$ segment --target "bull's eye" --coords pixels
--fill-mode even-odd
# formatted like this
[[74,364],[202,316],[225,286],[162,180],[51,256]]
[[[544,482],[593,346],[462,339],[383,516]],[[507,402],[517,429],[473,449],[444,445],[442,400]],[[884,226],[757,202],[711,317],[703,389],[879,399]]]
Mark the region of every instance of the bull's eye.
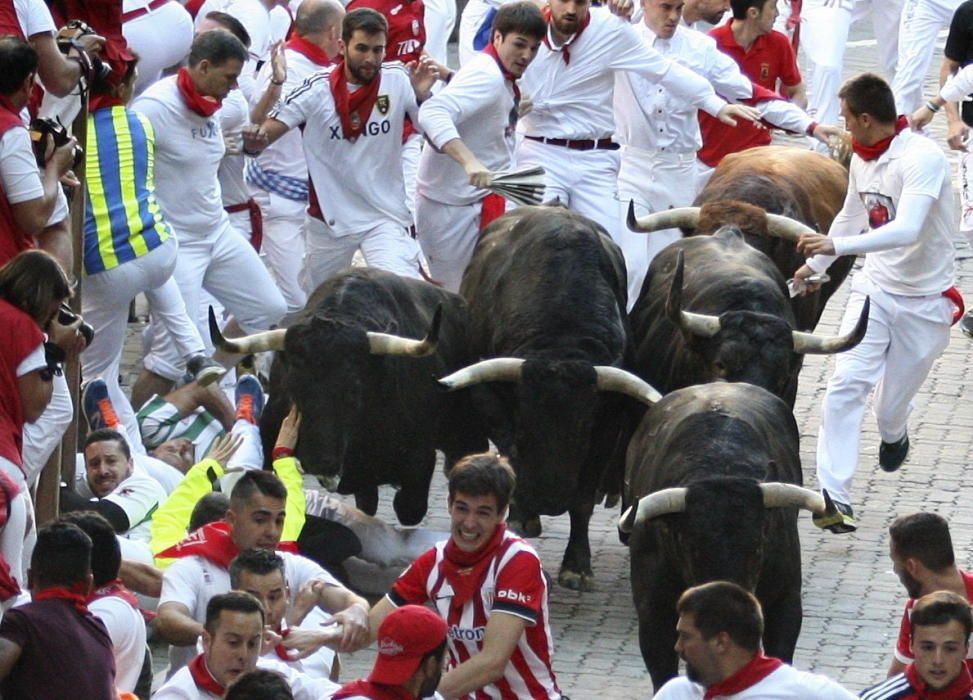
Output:
[[714,367],[720,376],[725,376],[727,371],[725,364],[721,361],[718,360],[714,362]]

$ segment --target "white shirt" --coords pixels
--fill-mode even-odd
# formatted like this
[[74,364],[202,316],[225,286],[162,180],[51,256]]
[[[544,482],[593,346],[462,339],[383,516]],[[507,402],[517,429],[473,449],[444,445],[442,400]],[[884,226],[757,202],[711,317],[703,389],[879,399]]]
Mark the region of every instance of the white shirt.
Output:
[[38,167],[27,130],[15,126],[7,130],[0,139],[0,183],[3,189],[3,195],[10,204],[16,204],[44,197],[44,191]]
[[[834,220],[830,232],[837,255],[867,254],[861,272],[886,292],[907,296],[922,296],[939,294],[954,285],[955,259],[951,236],[954,225],[954,204],[947,160],[939,146],[929,139],[907,128],[894,138],[887,151],[874,161],[866,161],[856,155],[851,160],[848,190],[843,207]],[[903,242],[894,225],[901,198],[906,194],[927,196],[933,199],[931,207],[917,235]],[[826,269],[836,256],[815,256],[807,262],[817,272]],[[870,221],[889,222],[870,229]]]
[[54,33],[56,29],[50,10],[42,0],[12,0],[19,24],[24,35],[28,38],[41,34]]
[[[258,658],[257,668],[274,671],[284,678],[292,693],[295,700],[322,700],[331,697],[341,686],[326,679],[312,679],[290,668],[285,664],[264,658]],[[153,700],[219,700],[219,697],[197,687],[187,666],[176,673],[152,696]]]
[[[509,169],[513,157],[514,133],[510,123],[512,111],[515,107],[513,87],[503,76],[495,60],[487,54],[478,53],[456,73],[450,83],[423,104],[419,111],[419,126],[434,147],[439,148],[452,139],[459,138],[490,171]],[[424,148],[420,157],[417,178],[417,192],[434,201],[457,205],[469,204],[484,198],[486,190],[472,188],[462,167],[450,157],[431,148]]]
[[92,601],[88,605],[89,610],[105,624],[112,641],[116,668],[115,685],[118,690],[125,692],[133,692],[137,684],[145,657],[146,639],[146,625],[141,613],[127,602],[116,596],[106,596]]
[[[252,59],[256,62],[268,59],[271,45],[271,17],[270,12],[260,0],[206,0],[200,8],[195,18],[195,27],[197,31],[208,13],[212,11],[222,11],[232,16],[242,23],[250,38],[249,52]],[[256,63],[250,68],[251,72],[256,71]]]
[[178,89],[175,76],[170,76],[153,84],[134,101],[131,109],[145,114],[151,123],[156,136],[155,165],[155,185],[156,196],[166,218],[182,241],[189,238],[200,239],[218,235],[229,225],[228,215],[223,210],[220,187],[217,174],[225,149],[219,121],[216,116],[205,118],[188,109]]
[[[131,528],[124,534],[127,538],[147,543],[151,540],[150,523],[152,514],[167,497],[166,492],[158,482],[136,464],[133,468],[130,476],[120,482],[114,490],[100,499],[113,503],[121,508],[128,518]],[[83,455],[79,454],[81,465],[76,471],[75,480],[75,491],[83,497],[92,500],[99,499],[92,491],[88,482],[86,470],[83,465]]]
[[970,93],[973,93],[973,64],[964,67],[955,74],[950,76],[940,91],[940,97],[948,102],[957,102],[965,100]]
[[590,8],[590,24],[569,44],[570,64],[565,64],[561,50],[553,50],[543,43],[520,82],[521,90],[533,100],[533,109],[520,120],[520,129],[525,135],[577,139],[599,139],[611,136],[615,130],[612,100],[615,71],[632,71],[658,82],[675,95],[715,117],[726,102],[716,95],[708,82],[688,69],[674,63],[644,44],[634,27],[603,8]]
[[[297,129],[291,129],[257,156],[257,164],[264,170],[271,171],[294,178],[307,179],[307,165],[304,154],[301,131]],[[279,95],[286,96],[322,67],[313,62],[303,54],[292,49],[285,49],[285,57],[287,69],[287,77]],[[273,75],[272,63],[267,62],[262,67],[256,79],[254,95],[250,97],[252,108],[266,90]]]
[[[218,175],[221,191],[221,200],[224,207],[247,202],[250,198],[249,190],[244,180],[245,157],[241,152],[236,154],[225,154],[218,168]],[[219,120],[221,130],[226,135],[240,141],[243,128],[249,123],[249,104],[242,90],[232,90],[223,101],[222,106],[214,116]]]
[[[856,696],[825,676],[797,670],[786,664],[774,671],[757,683],[739,693],[716,696],[730,700],[842,700],[853,700]],[[664,684],[655,696],[656,700],[701,700],[704,696],[705,689],[684,677],[678,677]]]
[[406,113],[416,122],[418,109],[408,72],[401,63],[382,64],[379,96],[361,136],[353,142],[343,138],[340,118],[336,111],[329,81],[333,66],[317,72],[286,96],[270,116],[293,128],[305,123],[303,142],[308,170],[326,222],[337,236],[364,232],[390,220],[405,228],[411,227],[412,217],[407,206],[401,164],[403,123]]
[[[660,81],[630,72],[617,72],[615,76],[614,105],[616,124],[615,140],[621,144],[645,150],[681,153],[698,151],[702,146],[697,107],[666,89]],[[733,59],[719,50],[714,39],[680,24],[671,39],[659,39],[650,28],[643,23],[635,28],[643,42],[667,58],[687,67],[710,81],[719,94],[730,100],[748,99],[752,96],[752,82],[740,72],[739,67]]]
[[[170,601],[184,605],[196,621],[204,623],[207,603],[213,596],[231,591],[229,574],[227,570],[199,556],[189,556],[177,560],[164,572],[162,590],[159,600],[159,606]],[[340,586],[339,582],[329,573],[316,563],[302,556],[286,552],[277,552],[285,563],[285,578],[291,591],[295,594],[310,580],[321,580],[331,586]],[[173,645],[170,649],[170,662],[174,669],[181,668],[197,653],[194,646],[180,647]]]

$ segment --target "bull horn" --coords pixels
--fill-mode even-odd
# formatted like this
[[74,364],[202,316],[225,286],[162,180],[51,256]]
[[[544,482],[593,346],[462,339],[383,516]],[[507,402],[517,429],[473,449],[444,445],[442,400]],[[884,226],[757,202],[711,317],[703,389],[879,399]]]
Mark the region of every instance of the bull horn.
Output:
[[267,351],[284,351],[284,338],[286,334],[286,329],[276,329],[238,338],[227,339],[223,336],[212,307],[209,306],[209,324],[211,340],[215,346],[227,352],[241,354],[250,354]]
[[792,331],[793,343],[795,352],[805,354],[832,354],[846,351],[856,346],[862,339],[867,331],[870,305],[870,298],[866,297],[860,316],[854,328],[848,334],[829,337],[818,336],[812,333]]
[[767,231],[768,235],[795,243],[799,240],[800,236],[807,233],[816,233],[816,231],[801,222],[786,216],[768,213],[766,215]]
[[649,233],[655,231],[674,228],[680,228],[695,229],[699,220],[699,207],[689,207],[675,208],[653,213],[640,218],[635,217],[634,201],[630,200],[627,217],[627,226],[632,231]]
[[673,324],[685,331],[701,337],[712,337],[720,331],[720,317],[684,311],[682,309],[682,295],[684,271],[684,252],[681,248],[677,253],[676,266],[665,308],[667,316]]
[[817,514],[824,513],[827,504],[821,494],[794,484],[774,482],[759,484],[763,494],[764,508],[798,507]]
[[661,490],[647,495],[639,500],[633,525],[638,525],[660,516],[676,513],[682,513],[685,509],[686,495],[687,489],[683,487],[676,487]]
[[416,340],[402,337],[397,335],[378,332],[366,332],[371,354],[376,355],[410,356],[420,358],[430,355],[435,352],[437,345],[442,316],[442,306],[438,305],[436,309],[428,332],[425,338],[421,340]]
[[439,383],[451,391],[490,381],[496,381],[519,382],[521,377],[521,367],[525,360],[518,358],[491,358],[466,367],[450,375],[439,380]]
[[625,370],[609,366],[594,366],[597,377],[597,389],[603,391],[614,391],[631,397],[649,406],[654,404],[662,398],[661,394],[649,384],[637,376]]

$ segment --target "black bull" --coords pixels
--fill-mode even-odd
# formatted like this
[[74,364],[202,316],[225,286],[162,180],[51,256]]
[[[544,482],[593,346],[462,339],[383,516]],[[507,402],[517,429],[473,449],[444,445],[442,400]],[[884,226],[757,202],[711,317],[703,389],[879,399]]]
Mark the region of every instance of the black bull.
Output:
[[636,366],[641,377],[663,393],[689,385],[720,380],[750,382],[774,393],[793,406],[804,353],[839,353],[859,343],[867,327],[867,304],[857,326],[847,335],[828,338],[797,330],[784,280],[770,259],[746,243],[738,230],[725,228],[711,236],[685,238],[670,244],[653,260],[630,318],[636,346]]
[[371,268],[357,268],[340,273],[321,284],[289,328],[223,342],[214,328],[217,344],[233,352],[277,351],[271,371],[270,399],[260,425],[268,462],[279,427],[293,402],[302,415],[297,453],[306,472],[339,478],[338,493],[354,493],[358,507],[372,516],[377,510],[379,484],[399,485],[393,504],[400,523],[417,525],[426,514],[428,491],[438,449],[444,451],[448,465],[464,455],[486,449],[487,443],[464,396],[445,393],[435,379],[468,364],[468,311],[462,298],[432,285]]
[[502,453],[509,457],[518,478],[510,520],[530,535],[539,534],[539,515],[570,514],[571,530],[559,577],[561,585],[588,590],[593,584],[587,526],[600,492],[619,495],[625,444],[643,407],[638,403],[658,396],[649,386],[624,370],[632,360],[626,305],[625,268],[621,252],[601,227],[580,215],[558,208],[520,208],[493,223],[480,239],[462,281],[461,293],[470,304],[472,352],[482,361],[442,381],[453,390],[471,386],[474,403],[487,421],[489,435]]
[[628,448],[625,483],[625,511],[618,527],[627,534],[631,552],[631,584],[639,621],[640,648],[655,689],[677,673],[678,659],[674,649],[677,619],[676,602],[685,588],[714,580],[730,580],[756,593],[765,614],[764,648],[769,655],[791,661],[802,622],[800,546],[796,523],[798,507],[821,512],[826,504],[820,495],[803,488],[797,424],[786,403],[762,389],[748,384],[716,383],[690,387],[672,392],[647,411]]

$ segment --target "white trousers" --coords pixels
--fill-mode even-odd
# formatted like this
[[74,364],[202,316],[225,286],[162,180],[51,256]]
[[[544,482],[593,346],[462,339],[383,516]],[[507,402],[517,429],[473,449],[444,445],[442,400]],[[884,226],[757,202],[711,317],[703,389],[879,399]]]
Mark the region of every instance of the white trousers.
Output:
[[302,285],[309,295],[325,280],[351,265],[356,250],[360,249],[367,265],[388,271],[404,277],[420,278],[419,246],[408,229],[395,222],[385,221],[370,229],[362,232],[339,236],[324,222],[317,218],[308,216],[305,220],[305,241],[306,251],[304,268],[302,274]]
[[289,199],[252,186],[252,196],[260,207],[263,218],[263,239],[260,256],[276,283],[287,305],[288,313],[303,309],[307,300],[307,296],[299,281],[304,261],[305,247],[303,228],[307,203]]
[[619,240],[617,182],[620,158],[618,150],[596,149],[586,151],[574,150],[524,138],[518,145],[516,155],[517,167],[542,166],[546,171],[545,182],[546,186],[545,201],[559,200],[561,204],[593,220],[604,227],[615,241]]
[[[286,312],[286,304],[269,273],[252,246],[228,223],[218,234],[205,238],[185,237],[179,241],[179,251],[174,277],[182,294],[188,314],[195,321],[206,346],[207,352],[212,352],[208,327],[207,311],[200,302],[203,289],[211,294],[231,313],[245,333],[254,333],[268,329],[280,321]],[[146,369],[175,381],[182,375],[184,368],[174,344],[165,330],[159,327],[154,318],[148,335],[151,349],[144,359]]]
[[95,329],[94,342],[82,353],[82,373],[86,382],[99,377],[105,381],[112,404],[127,433],[132,450],[140,453],[143,449],[135,413],[119,384],[120,366],[128,319],[129,304],[140,292],[146,292],[154,318],[166,328],[182,359],[205,352],[205,345],[195,324],[189,319],[184,302],[172,274],[176,266],[178,245],[174,237],[145,255],[111,269],[87,276],[84,281],[84,293],[82,299],[82,315]]
[[862,342],[854,348],[836,356],[835,369],[824,396],[817,448],[817,476],[819,485],[838,501],[851,504],[850,487],[859,459],[859,443],[866,401],[874,387],[874,412],[882,442],[896,442],[907,433],[907,420],[912,408],[912,400],[918,392],[934,362],[947,346],[953,309],[951,303],[940,295],[909,297],[886,293],[860,272],[852,279],[851,292],[839,333],[848,333],[856,324],[866,296],[871,298],[868,330]]
[[968,238],[973,229],[973,152],[971,148],[973,143],[969,143],[960,160],[960,193],[961,207],[960,230],[966,233]]
[[447,45],[455,24],[457,12],[456,0],[425,0],[425,20],[426,39],[425,50],[432,58],[443,65],[447,65]]
[[[160,78],[163,70],[181,63],[188,56],[194,33],[193,21],[187,10],[177,0],[172,0],[162,6],[123,24],[122,32],[131,49],[139,55],[138,76],[133,93],[137,95]],[[131,2],[134,7],[148,5],[148,0],[144,2]],[[129,10],[130,2],[125,2],[123,6],[125,11]]]
[[694,151],[679,154],[653,152],[625,146],[621,150],[621,163],[618,176],[619,218],[618,233],[616,239],[625,257],[628,278],[628,307],[629,311],[637,299],[651,261],[662,249],[681,237],[680,229],[668,229],[646,234],[630,231],[627,226],[627,214],[630,201],[634,202],[636,216],[691,205],[695,197],[696,167],[696,155]]
[[923,102],[923,83],[928,75],[939,30],[949,26],[951,19],[961,0],[905,0],[899,32],[899,50],[895,77],[891,84],[896,101],[896,107],[899,114],[911,115]]
[[[29,565],[29,553],[25,561],[25,553],[29,530],[36,533],[31,499],[19,467],[0,456],[0,468],[20,487],[20,491],[9,503],[7,521],[0,530],[0,550],[10,569],[10,575],[20,586],[22,590],[27,591],[26,571]],[[15,596],[0,604],[0,615],[19,601],[19,597]]]
[[[845,51],[851,25],[870,14],[877,42],[879,67],[889,81],[895,72],[898,53],[899,20],[904,0],[804,0],[800,36],[800,47],[808,61],[809,75],[807,80],[809,96],[808,112],[820,123],[836,124],[839,116],[839,101],[837,95],[841,85]],[[784,14],[779,22],[787,22]]]
[[427,198],[420,193],[416,200],[416,214],[418,239],[429,266],[430,277],[449,291],[458,292],[465,270],[471,259],[478,237],[482,211],[482,200],[466,205],[451,205],[438,202]]

